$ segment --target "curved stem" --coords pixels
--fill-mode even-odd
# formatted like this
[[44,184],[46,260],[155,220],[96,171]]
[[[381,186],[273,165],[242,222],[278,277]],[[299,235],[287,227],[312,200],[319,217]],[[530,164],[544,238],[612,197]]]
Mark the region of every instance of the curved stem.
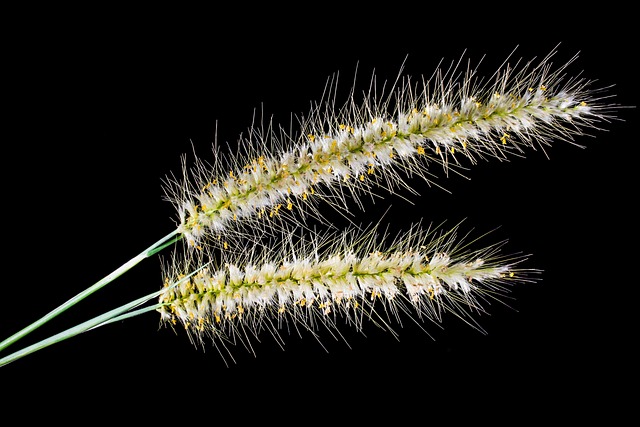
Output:
[[47,314],[38,320],[14,334],[0,343],[0,351],[22,338],[77,303],[100,289],[136,265],[144,259],[153,255],[182,238],[182,234],[176,229],[158,241],[105,277]]

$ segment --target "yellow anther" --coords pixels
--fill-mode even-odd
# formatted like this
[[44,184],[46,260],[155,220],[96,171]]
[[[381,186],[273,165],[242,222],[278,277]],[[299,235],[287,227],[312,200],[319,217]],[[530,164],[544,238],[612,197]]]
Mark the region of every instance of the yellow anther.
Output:
[[343,124],[339,124],[339,128],[340,130],[344,130],[346,127],[347,126]]
[[455,147],[451,147],[450,150],[451,154],[455,154]]
[[347,182],[349,180],[350,176],[349,174],[345,174],[343,181],[343,182]]
[[509,275],[509,277],[514,277],[515,275],[515,273],[514,272],[510,272]]
[[289,199],[287,203],[287,208],[288,210],[292,210],[293,205],[291,201]]
[[228,243],[226,241],[223,243],[223,247],[225,250],[228,249]]
[[364,181],[365,180],[365,176],[362,174],[360,174],[359,179],[360,181]]
[[425,151],[423,147],[422,146],[418,146],[417,149],[417,153],[422,155],[425,154]]
[[584,107],[585,106],[587,106],[587,103],[583,101],[579,104]]
[[441,154],[441,151],[439,146],[437,146],[435,151],[437,155]]
[[309,134],[307,135],[310,141],[313,142],[315,139],[315,135],[311,134]]
[[544,85],[541,85],[540,88],[540,90],[544,91],[548,88]]

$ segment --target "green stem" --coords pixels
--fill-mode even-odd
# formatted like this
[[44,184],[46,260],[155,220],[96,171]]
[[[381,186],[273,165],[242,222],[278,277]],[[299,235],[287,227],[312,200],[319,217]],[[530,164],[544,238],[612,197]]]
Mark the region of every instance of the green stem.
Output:
[[50,337],[29,346],[23,349],[10,354],[0,359],[0,367],[4,366],[23,357],[54,344],[65,340],[92,329],[142,314],[157,309],[165,304],[160,303],[131,311],[134,308],[141,305],[150,300],[158,297],[169,289],[185,281],[208,265],[208,262],[195,270],[178,281],[173,283],[169,288],[164,288],[130,302],[117,308],[107,312]]
[[[149,306],[125,313],[120,315],[116,315],[116,316],[105,321],[96,327],[106,325],[115,322],[120,321],[143,314],[150,311],[154,311],[166,304],[167,303],[160,303],[155,305]],[[155,296],[159,296],[158,292]]]
[[[25,348],[0,359],[0,367],[8,364],[14,361],[39,350],[72,337],[91,329],[110,323],[110,320],[116,318],[129,310],[154,298],[160,295],[165,290],[160,290],[126,304],[66,330]],[[138,310],[133,314],[140,314],[156,307],[151,307],[144,310]]]
[[173,231],[155,243],[111,273],[90,287],[86,289],[33,323],[1,342],[0,343],[0,351],[22,338],[77,303],[100,289],[120,276],[146,258],[152,256],[182,238],[182,234],[177,230]]

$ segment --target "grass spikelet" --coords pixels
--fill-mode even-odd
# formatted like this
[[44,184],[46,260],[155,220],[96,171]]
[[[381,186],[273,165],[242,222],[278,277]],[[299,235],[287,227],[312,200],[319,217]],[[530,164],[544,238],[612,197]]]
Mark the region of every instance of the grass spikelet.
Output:
[[[280,345],[285,345],[281,331],[306,331],[321,339],[323,330],[331,335],[340,336],[341,325],[347,325],[362,333],[368,323],[395,334],[393,324],[401,324],[405,316],[421,324],[425,322],[440,324],[447,315],[458,317],[481,331],[473,315],[482,313],[486,305],[496,301],[504,302],[512,285],[534,281],[537,271],[519,267],[525,256],[500,254],[503,242],[474,249],[480,239],[459,235],[459,226],[446,230],[442,227],[426,227],[416,224],[408,230],[393,237],[376,226],[359,231],[355,228],[327,234],[299,234],[291,231],[285,241],[264,243],[264,247],[253,244],[239,254],[217,256],[200,252],[177,258],[164,269],[166,291],[159,297],[159,310],[164,325],[183,325],[193,342],[203,344],[211,338],[219,350],[240,344],[253,351],[252,341],[264,334],[273,336]],[[186,281],[185,276],[204,263],[211,264]]]
[[513,66],[507,62],[488,80],[480,78],[469,63],[464,68],[462,58],[447,68],[438,68],[430,78],[417,81],[401,74],[389,88],[378,89],[374,75],[369,88],[360,98],[353,87],[347,100],[340,108],[336,107],[337,78],[329,80],[323,99],[314,105],[309,114],[298,118],[298,132],[286,131],[271,124],[251,126],[238,142],[239,151],[225,155],[216,149],[214,166],[198,158],[190,169],[185,166],[182,179],[167,179],[165,187],[167,198],[175,204],[179,214],[179,230],[193,247],[204,237],[241,229],[267,229],[277,223],[287,222],[292,214],[304,212],[295,218],[299,222],[308,217],[323,219],[316,203],[321,200],[343,212],[349,213],[363,195],[377,196],[380,190],[395,192],[399,189],[417,193],[414,177],[422,178],[430,185],[438,174],[431,165],[440,165],[446,173],[489,159],[506,160],[512,156],[521,156],[529,149],[544,149],[554,141],[564,141],[575,144],[574,138],[598,127],[598,123],[612,118],[613,105],[606,103],[600,94],[604,89],[593,88],[590,81],[577,77],[568,78],[564,71],[577,57],[554,70],[551,61],[554,51],[536,63],[517,61]]

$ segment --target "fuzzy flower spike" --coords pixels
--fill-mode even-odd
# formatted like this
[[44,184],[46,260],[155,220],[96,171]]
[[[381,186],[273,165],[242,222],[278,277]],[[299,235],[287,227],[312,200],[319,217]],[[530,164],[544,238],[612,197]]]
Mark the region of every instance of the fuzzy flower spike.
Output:
[[224,234],[241,227],[255,229],[298,210],[318,218],[322,217],[317,208],[317,200],[323,200],[345,212],[364,194],[374,195],[375,189],[385,189],[392,192],[401,187],[416,194],[415,185],[406,181],[406,177],[420,177],[430,183],[433,175],[430,164],[441,164],[447,172],[452,166],[461,166],[464,159],[473,164],[480,159],[506,159],[511,155],[522,155],[525,149],[543,148],[556,139],[574,143],[574,137],[609,119],[614,106],[604,103],[587,80],[565,77],[564,70],[576,57],[556,70],[552,70],[551,53],[536,64],[532,61],[512,67],[507,64],[495,73],[493,81],[483,82],[469,66],[460,73],[461,60],[445,71],[438,69],[430,79],[416,85],[410,78],[400,78],[387,95],[377,94],[373,78],[371,88],[358,104],[354,91],[341,109],[335,109],[336,83],[330,80],[324,103],[317,103],[307,118],[300,118],[300,130],[295,135],[269,126],[265,132],[254,125],[238,145],[243,152],[226,156],[216,152],[216,164],[212,167],[197,159],[194,168],[184,170],[184,180],[167,180],[166,193],[179,212],[179,230],[192,246],[197,246],[203,236]]
[[[242,344],[253,353],[252,341],[265,332],[283,346],[282,331],[308,331],[321,340],[320,328],[335,336],[342,336],[339,325],[349,325],[359,332],[363,332],[365,323],[370,323],[395,334],[392,324],[401,323],[405,316],[416,321],[441,323],[445,315],[455,316],[480,330],[472,315],[483,312],[485,305],[498,301],[503,303],[511,285],[535,281],[537,270],[518,267],[527,258],[522,255],[507,256],[499,252],[505,242],[474,249],[481,237],[458,236],[458,226],[446,231],[443,227],[423,228],[417,223],[407,231],[391,236],[380,231],[378,226],[362,231],[352,228],[339,232],[298,234],[292,231],[285,234],[287,240],[279,242],[269,241],[263,248],[247,247],[242,256],[232,255],[216,261],[217,254],[204,255],[200,252],[176,259],[165,268],[165,290],[159,297],[158,310],[165,325],[181,324],[191,336],[192,342],[204,344],[205,338],[211,338],[221,353],[230,345]],[[208,266],[193,275],[193,269],[203,265]]]

